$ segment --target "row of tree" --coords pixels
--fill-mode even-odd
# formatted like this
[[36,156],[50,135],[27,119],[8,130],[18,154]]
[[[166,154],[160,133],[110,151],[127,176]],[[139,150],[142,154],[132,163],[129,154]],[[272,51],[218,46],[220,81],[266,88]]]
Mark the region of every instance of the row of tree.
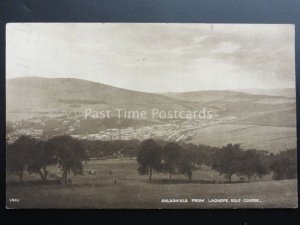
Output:
[[192,180],[193,171],[197,170],[203,164],[218,172],[231,182],[232,177],[234,174],[240,177],[246,177],[250,183],[252,177],[256,176],[260,177],[273,171],[273,179],[287,179],[296,178],[297,172],[297,157],[295,149],[287,150],[275,155],[266,151],[259,151],[254,149],[246,150],[242,150],[239,145],[235,145],[229,144],[221,148],[213,148],[205,146],[196,146],[192,144],[166,142],[164,143],[158,143],[151,139],[143,141],[139,150],[137,160],[139,165],[138,172],[142,175],[148,174],[151,182],[153,171],[157,172],[155,173],[165,172],[169,173],[170,181],[172,178],[172,174],[185,174],[189,180]]
[[142,175],[149,174],[149,179],[151,182],[153,171],[157,172],[157,173],[165,171],[169,173],[170,181],[172,178],[172,174],[177,173],[182,173],[187,175],[191,181],[192,177],[192,173],[195,168],[196,162],[191,151],[183,151],[183,148],[179,144],[171,142],[163,146],[163,147],[155,142],[154,140],[150,139],[149,140],[143,141],[139,150],[137,160],[139,164],[138,172]]
[[90,158],[94,158],[98,159],[103,158],[110,158],[117,157],[121,155],[127,157],[136,157],[138,152],[139,147],[141,143],[139,140],[114,140],[110,141],[92,140],[84,140],[86,141],[82,141],[82,143],[87,152],[87,153]]
[[133,157],[137,156],[137,160],[139,165],[138,172],[141,174],[148,174],[151,181],[154,170],[156,173],[169,173],[170,181],[173,174],[184,174],[192,181],[193,172],[198,169],[201,165],[205,165],[225,176],[230,182],[233,175],[245,177],[250,181],[252,177],[256,176],[260,177],[271,172],[273,173],[273,179],[289,179],[296,178],[297,174],[297,158],[296,149],[287,150],[275,155],[266,151],[259,151],[254,149],[246,150],[242,150],[239,145],[228,144],[222,148],[211,147],[202,145],[197,145],[182,142],[178,143],[149,139],[142,142],[137,140],[121,141],[90,141],[73,139],[72,137],[64,135],[65,136],[57,136],[45,141],[34,139],[27,136],[23,136],[11,144],[7,144],[7,168],[8,172],[17,174],[22,182],[24,172],[34,173],[39,174],[42,180],[46,181],[48,173],[48,166],[58,166],[61,170],[63,183],[67,183],[68,178],[68,174],[73,173],[74,175],[81,174],[83,169],[82,163],[90,158],[112,157],[125,156]]
[[26,136],[22,136],[11,144],[7,145],[6,159],[7,171],[10,173],[14,173],[19,176],[21,182],[23,182],[23,178],[24,172],[39,174],[42,180],[46,181],[48,173],[47,167],[51,165],[57,165],[61,169],[62,175],[62,181],[66,184],[68,181],[68,176],[71,172],[75,175],[82,174],[83,169],[82,162],[87,160],[88,157],[81,141],[74,139],[69,136],[58,136],[46,141],[42,141]]

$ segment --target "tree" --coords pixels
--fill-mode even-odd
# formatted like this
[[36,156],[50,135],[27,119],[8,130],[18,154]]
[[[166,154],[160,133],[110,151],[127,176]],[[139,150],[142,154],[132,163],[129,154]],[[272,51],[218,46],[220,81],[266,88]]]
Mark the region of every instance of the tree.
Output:
[[151,181],[152,177],[153,170],[159,172],[161,169],[161,160],[162,162],[161,155],[162,151],[161,146],[156,143],[153,139],[149,139],[142,142],[138,153],[137,160],[139,166],[138,170],[139,174],[143,175],[145,174],[149,174],[149,181]]
[[296,149],[291,149],[289,150],[283,151],[276,155],[273,159],[271,163],[270,168],[273,172],[273,179],[279,180],[280,179],[293,179],[297,177],[297,154]]
[[207,166],[208,166],[211,171],[213,163],[214,162],[216,153],[220,150],[220,149],[216,147],[212,147],[203,145],[198,145],[199,153],[201,153],[201,162]]
[[181,155],[181,158],[179,168],[179,172],[183,174],[186,174],[190,182],[191,182],[192,178],[193,171],[197,169],[197,162],[201,161],[199,160],[197,152],[187,151],[183,151]]
[[52,148],[56,157],[57,157],[57,161],[62,171],[62,178],[65,184],[67,184],[68,180],[68,176],[72,171],[74,175],[81,174],[82,174],[83,170],[82,162],[88,159],[84,148],[82,144],[83,143],[78,140],[71,138],[73,137],[62,135],[64,136],[56,136],[49,140],[49,144],[48,148]]
[[198,165],[202,165],[204,162],[205,157],[204,153],[200,147],[195,145],[191,143],[187,143],[181,142],[180,145],[182,147],[180,163],[179,172],[183,174],[187,175],[187,176],[190,182],[192,179],[193,171],[197,169],[198,169]]
[[216,152],[212,165],[212,169],[218,170],[221,175],[224,174],[227,179],[231,182],[232,175],[238,172],[239,172],[241,163],[240,158],[241,160],[241,152],[240,145],[236,144],[232,145],[233,144],[229,144],[226,146],[222,147],[222,149]]
[[169,176],[170,182],[172,179],[172,174],[178,172],[181,162],[181,156],[183,149],[179,144],[171,142],[172,143],[168,143],[164,146],[163,157],[164,163],[165,163],[164,168],[168,173],[169,171]]
[[57,159],[52,148],[50,148],[47,142],[41,141],[37,141],[34,146],[30,150],[28,153],[28,163],[27,170],[31,173],[36,173],[40,175],[41,179],[45,182],[47,178],[48,173],[47,166],[50,165],[54,165],[57,163]]
[[252,150],[243,151],[239,154],[241,154],[240,161],[240,166],[238,174],[247,177],[249,183],[251,181],[251,177],[255,176],[253,175],[257,175],[260,177],[268,173],[268,170],[266,164],[263,162],[262,157],[263,155],[258,152],[258,151],[254,149],[250,149]]
[[23,175],[29,160],[29,152],[35,145],[36,140],[32,138],[27,136],[21,136],[13,143],[7,146],[7,161],[6,159],[7,165],[7,169],[8,171],[16,174],[19,178],[21,183],[23,182]]

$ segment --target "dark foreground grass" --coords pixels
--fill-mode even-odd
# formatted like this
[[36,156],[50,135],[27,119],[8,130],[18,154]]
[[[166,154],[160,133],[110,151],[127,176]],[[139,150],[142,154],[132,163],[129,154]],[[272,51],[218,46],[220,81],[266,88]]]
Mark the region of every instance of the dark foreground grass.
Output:
[[[72,177],[72,185],[60,185],[55,174],[60,172],[55,168],[52,167],[49,181],[45,184],[39,181],[37,176],[29,175],[25,177],[24,184],[20,185],[14,175],[8,175],[7,180],[7,191],[6,202],[7,208],[293,208],[297,207],[297,180],[292,180],[273,181],[268,178],[262,181],[256,181],[249,183],[238,183],[226,184],[218,174],[205,168],[194,173],[193,182],[189,183],[186,177],[182,176],[173,176],[173,181],[169,182],[167,174],[154,174],[151,184],[146,177],[137,175],[137,165],[134,160],[122,159],[118,160],[103,160],[91,161],[85,164],[85,176],[80,176]],[[188,203],[162,203],[162,199],[187,199]],[[221,203],[209,202],[213,199],[228,199],[228,203]],[[89,176],[86,172],[90,169],[96,170],[97,175],[93,176]],[[244,199],[259,199],[259,202],[243,202]],[[191,202],[191,199],[204,199],[205,202]],[[241,202],[230,202],[231,199],[241,199]]]

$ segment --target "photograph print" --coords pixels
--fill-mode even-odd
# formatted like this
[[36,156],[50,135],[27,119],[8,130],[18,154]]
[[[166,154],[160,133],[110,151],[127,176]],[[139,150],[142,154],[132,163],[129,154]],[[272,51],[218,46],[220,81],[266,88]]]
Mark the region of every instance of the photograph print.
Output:
[[295,56],[295,26],[290,24],[227,24],[171,23],[7,23],[6,28],[6,209],[30,208],[137,209],[187,208],[204,209],[227,208],[298,208],[297,177],[297,158]]

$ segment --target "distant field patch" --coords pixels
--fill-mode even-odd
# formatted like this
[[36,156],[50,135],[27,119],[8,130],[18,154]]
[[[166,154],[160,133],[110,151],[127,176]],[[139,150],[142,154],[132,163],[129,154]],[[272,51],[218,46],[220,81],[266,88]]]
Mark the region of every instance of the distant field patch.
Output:
[[248,125],[226,124],[220,124],[218,125],[212,126],[199,130],[190,142],[196,144],[200,144],[218,147],[221,147],[230,143],[241,144],[242,148],[255,148],[259,150],[266,150],[272,152],[277,152],[288,149],[292,148],[296,148],[296,127],[286,127],[268,126]]

